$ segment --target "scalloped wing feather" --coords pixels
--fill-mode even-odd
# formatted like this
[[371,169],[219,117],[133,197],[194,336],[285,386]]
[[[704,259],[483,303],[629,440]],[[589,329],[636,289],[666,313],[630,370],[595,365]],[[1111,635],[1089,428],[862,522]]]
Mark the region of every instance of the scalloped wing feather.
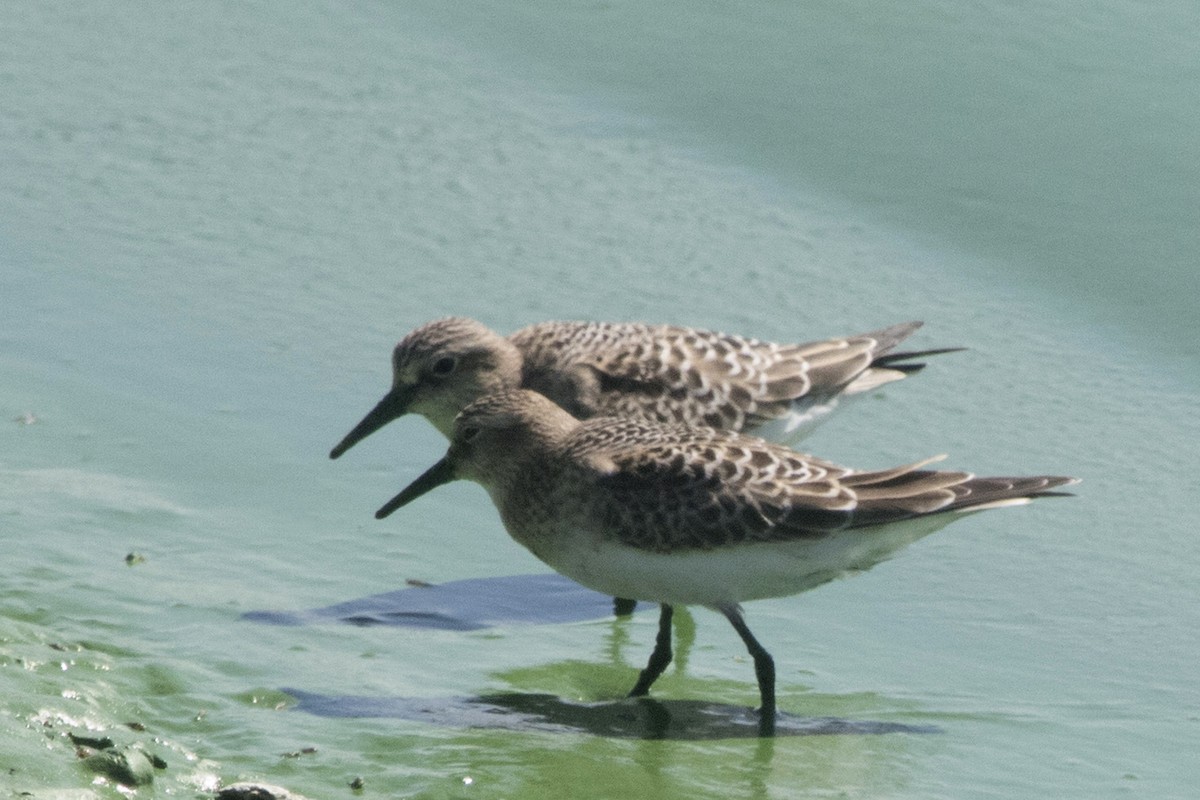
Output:
[[627,545],[660,552],[696,548],[709,549],[749,541],[775,541],[819,537],[837,530],[881,525],[945,511],[964,511],[1018,504],[1073,479],[1045,476],[1022,478],[977,478],[966,472],[921,469],[939,457],[887,470],[858,472],[749,437],[706,429],[671,429],[624,420],[583,424],[572,448],[595,470],[592,480],[598,490],[588,496],[617,538]]

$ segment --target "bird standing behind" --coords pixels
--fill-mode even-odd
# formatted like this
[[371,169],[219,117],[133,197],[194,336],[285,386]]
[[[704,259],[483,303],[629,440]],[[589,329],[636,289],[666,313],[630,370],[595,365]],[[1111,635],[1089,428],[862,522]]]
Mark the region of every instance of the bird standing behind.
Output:
[[951,348],[894,354],[893,348],[922,325],[918,322],[903,323],[869,333],[802,344],[780,344],[683,327],[634,323],[550,322],[529,326],[505,338],[472,319],[453,317],[433,321],[414,330],[396,345],[392,356],[393,384],[389,392],[329,454],[336,459],[356,443],[393,420],[410,412],[421,414],[449,438],[455,416],[471,402],[488,393],[523,388],[540,392],[580,420],[601,415],[698,425],[750,433],[782,442],[796,442],[837,406],[841,398],[861,394],[900,379],[924,366],[913,359],[959,350]]

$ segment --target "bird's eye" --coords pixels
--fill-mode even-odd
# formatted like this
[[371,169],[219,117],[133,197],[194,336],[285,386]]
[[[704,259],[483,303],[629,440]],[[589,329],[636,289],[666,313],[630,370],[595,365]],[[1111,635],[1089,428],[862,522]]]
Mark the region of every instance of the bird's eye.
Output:
[[480,428],[475,426],[469,426],[462,429],[458,437],[464,442],[468,443],[474,440],[480,434]]
[[457,359],[451,356],[445,356],[436,360],[431,367],[431,371],[433,375],[441,377],[447,376],[453,372],[457,365]]

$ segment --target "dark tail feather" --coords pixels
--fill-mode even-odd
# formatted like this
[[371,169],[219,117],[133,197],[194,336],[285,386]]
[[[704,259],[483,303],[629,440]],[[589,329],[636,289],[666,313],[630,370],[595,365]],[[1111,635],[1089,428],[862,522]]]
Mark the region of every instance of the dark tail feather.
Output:
[[1027,495],[1030,497],[1042,498],[1047,497],[1074,497],[1077,495],[1073,492],[1055,491],[1043,491]]
[[926,366],[925,362],[911,363],[902,363],[917,359],[944,354],[964,351],[968,349],[964,347],[952,347],[915,351],[906,351],[884,354],[877,357],[871,362],[871,367],[882,367],[909,374],[917,372]]
[[1011,499],[1073,496],[1071,492],[1053,491],[1054,487],[1073,485],[1080,482],[1078,478],[1063,476],[1029,476],[1027,477],[995,477],[973,478],[953,488],[958,498],[944,510],[968,510],[974,506]]

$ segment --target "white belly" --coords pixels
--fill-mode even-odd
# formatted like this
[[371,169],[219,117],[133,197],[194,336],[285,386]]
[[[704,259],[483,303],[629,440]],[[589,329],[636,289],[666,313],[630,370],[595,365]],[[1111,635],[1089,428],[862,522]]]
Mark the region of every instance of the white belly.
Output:
[[564,537],[558,544],[537,555],[559,572],[592,589],[613,596],[678,605],[722,606],[763,598],[786,596],[809,590],[849,572],[865,571],[916,539],[932,533],[960,516],[952,513],[919,518],[877,529],[859,529],[831,534],[822,538],[779,543],[753,543],[708,550],[690,550],[672,554],[650,552],[584,535]]

